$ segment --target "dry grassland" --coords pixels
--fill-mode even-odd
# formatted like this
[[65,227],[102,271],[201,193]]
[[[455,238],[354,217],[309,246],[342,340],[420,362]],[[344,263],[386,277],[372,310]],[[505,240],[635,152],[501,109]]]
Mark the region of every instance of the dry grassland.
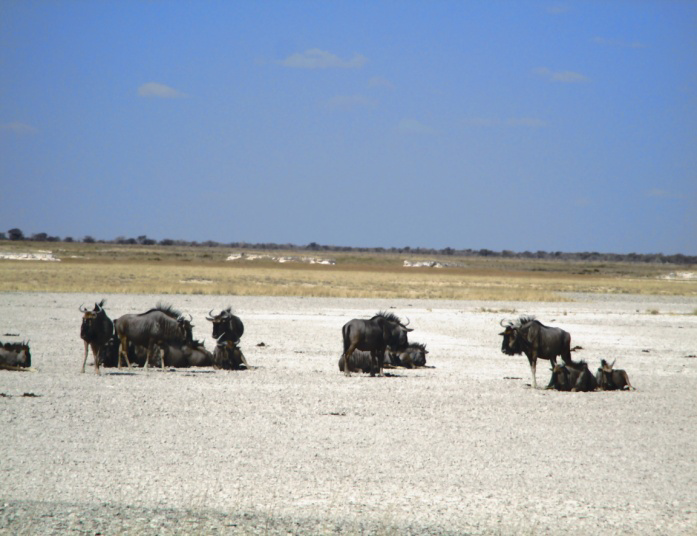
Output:
[[[231,251],[226,248],[142,246],[118,246],[102,244],[43,244],[43,250],[51,249],[62,262],[37,262],[0,260],[0,292],[63,292],[266,296],[351,297],[517,301],[564,301],[566,292],[594,292],[618,294],[697,295],[697,281],[680,281],[661,279],[666,273],[691,269],[683,267],[612,263],[588,263],[507,259],[447,258],[459,266],[440,268],[404,268],[404,259],[419,260],[409,256],[368,254],[331,254],[338,261],[335,266],[309,265],[298,263],[279,264],[268,260],[224,262]],[[3,249],[28,250],[26,242],[23,248],[15,244],[3,245]],[[277,255],[283,252],[262,252]]]

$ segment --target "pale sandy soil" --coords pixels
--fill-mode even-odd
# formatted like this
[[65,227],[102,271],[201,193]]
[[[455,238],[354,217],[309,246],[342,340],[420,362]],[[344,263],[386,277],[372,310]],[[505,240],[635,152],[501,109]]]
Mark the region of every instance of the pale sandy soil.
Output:
[[[575,296],[572,304],[186,296],[162,297],[194,317],[194,332],[211,350],[210,324],[203,318],[210,309],[232,305],[246,325],[242,348],[254,370],[243,372],[192,370],[81,374],[80,303],[90,304],[103,296],[21,293],[0,295],[0,341],[29,338],[37,373],[0,371],[0,423],[0,532],[10,534],[78,533],[93,534],[363,533],[372,534],[697,534],[697,320],[695,299],[649,297]],[[603,356],[629,372],[635,392],[564,393],[531,389],[527,359],[500,353],[499,319],[533,313],[542,321],[571,331],[573,344],[585,347],[575,357],[587,359],[594,370]],[[338,370],[342,325],[353,317],[367,317],[384,308],[412,321],[411,339],[428,344],[430,369],[392,371],[388,377],[344,376]],[[112,295],[105,306],[111,317],[152,307],[161,296]],[[538,384],[546,385],[549,375],[546,361],[538,365]]]

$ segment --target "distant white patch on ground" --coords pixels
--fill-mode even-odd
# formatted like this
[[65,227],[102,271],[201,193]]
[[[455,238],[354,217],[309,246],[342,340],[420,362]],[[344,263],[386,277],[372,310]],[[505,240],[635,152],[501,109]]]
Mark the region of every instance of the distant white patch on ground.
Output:
[[42,250],[34,252],[27,252],[23,253],[13,252],[6,252],[0,251],[0,259],[7,260],[17,260],[40,261],[45,261],[60,262],[60,259],[54,257],[52,251]]
[[226,258],[227,261],[233,261],[244,260],[248,261],[261,260],[270,260],[274,262],[282,263],[295,262],[311,264],[335,265],[336,261],[332,259],[325,259],[313,257],[297,256],[285,256],[277,257],[270,255],[261,255],[253,254],[240,253],[236,254],[232,254]]
[[661,275],[660,279],[671,280],[697,280],[697,273],[691,272],[673,272],[662,276]]
[[420,267],[439,268],[443,268],[445,265],[437,261],[414,261],[404,260],[403,267]]

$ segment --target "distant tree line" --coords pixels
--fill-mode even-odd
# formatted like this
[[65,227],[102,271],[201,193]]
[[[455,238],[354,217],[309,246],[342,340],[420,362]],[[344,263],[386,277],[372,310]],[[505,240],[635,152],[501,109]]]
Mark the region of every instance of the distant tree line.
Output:
[[448,247],[442,249],[428,248],[394,247],[390,248],[376,247],[359,247],[324,245],[313,242],[306,245],[267,243],[256,243],[240,242],[222,243],[214,241],[201,242],[169,239],[156,240],[143,235],[134,238],[118,237],[112,240],[98,240],[88,234],[81,239],[70,237],[61,238],[43,233],[36,233],[27,238],[19,228],[14,228],[0,234],[0,241],[73,242],[134,245],[152,246],[150,245],[201,247],[214,247],[256,250],[283,250],[303,252],[342,252],[404,254],[425,256],[434,255],[445,255],[455,257],[481,257],[523,259],[536,259],[570,261],[659,263],[666,264],[690,265],[697,264],[697,257],[680,254],[666,255],[660,253],[644,254],[631,253],[625,254],[590,252],[562,252],[532,251],[515,252],[510,250],[494,251],[487,249],[455,249]]

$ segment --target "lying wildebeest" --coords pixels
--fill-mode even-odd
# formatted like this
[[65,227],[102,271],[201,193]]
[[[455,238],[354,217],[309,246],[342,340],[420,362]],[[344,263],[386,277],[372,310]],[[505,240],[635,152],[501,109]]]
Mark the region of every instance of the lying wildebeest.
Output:
[[[349,363],[348,367],[350,372],[360,372],[367,373],[372,371],[372,358],[371,353],[367,351],[355,350],[351,355],[349,359]],[[345,371],[345,359],[343,353],[341,354],[338,364],[340,371]]]
[[576,362],[572,362],[559,365],[552,365],[552,375],[547,389],[555,389],[560,391],[587,392],[596,390],[598,385],[596,379],[592,374],[586,362],[582,361]]
[[[120,340],[118,367],[121,367],[121,358],[125,357],[126,363],[130,368],[128,356],[128,342],[147,348],[147,357],[145,363],[146,370],[158,346],[165,344],[191,344],[193,340],[191,318],[185,319],[181,313],[169,305],[158,304],[157,307],[141,314],[127,314],[116,319],[115,324],[116,333]],[[164,370],[164,361],[160,365]]]
[[23,342],[21,343],[0,343],[0,369],[11,370],[20,370],[29,369],[31,366],[31,355],[28,342]]
[[244,332],[244,325],[240,318],[231,313],[231,306],[214,316],[212,309],[206,319],[213,323],[213,328],[212,335],[214,339],[219,340],[221,336],[225,336],[223,340],[229,340],[238,343]]
[[372,364],[370,374],[374,377],[376,371],[381,375],[384,362],[384,353],[387,347],[395,351],[400,351],[407,347],[408,341],[407,333],[414,330],[407,328],[398,317],[391,313],[379,312],[369,320],[357,319],[350,320],[342,328],[344,355],[345,375],[350,376],[349,364],[351,356],[355,350],[370,351]]
[[171,367],[180,368],[213,366],[213,354],[207,350],[202,342],[195,340],[188,344],[167,344],[161,345],[162,355],[166,367]]
[[400,352],[390,350],[385,353],[385,363],[394,366],[399,366],[407,368],[424,367],[426,364],[426,354],[429,354],[425,344],[415,342],[411,342],[404,350]]
[[249,366],[243,353],[235,341],[226,339],[222,335],[218,340],[213,355],[213,366],[216,368],[230,370],[248,370]]
[[531,370],[533,388],[537,388],[536,379],[536,360],[539,358],[551,360],[552,365],[556,365],[556,357],[560,355],[565,364],[571,363],[571,352],[582,347],[570,348],[571,337],[569,333],[559,328],[545,326],[531,316],[521,316],[518,320],[510,322],[504,327],[503,320],[499,323],[505,330],[499,335],[503,336],[501,351],[508,355],[518,355],[524,353],[528,358]]
[[94,310],[89,310],[81,305],[80,310],[83,314],[80,336],[84,343],[84,358],[81,372],[84,373],[89,349],[91,347],[94,360],[95,373],[99,374],[99,354],[101,349],[113,335],[114,331],[114,326],[112,321],[103,309],[106,300],[102,299],[99,303],[95,303]]
[[601,367],[597,369],[596,380],[600,390],[623,390],[626,386],[630,391],[635,389],[630,382],[626,371],[622,369],[614,370],[613,368],[615,361],[611,364],[608,364],[603,358],[601,361]]

